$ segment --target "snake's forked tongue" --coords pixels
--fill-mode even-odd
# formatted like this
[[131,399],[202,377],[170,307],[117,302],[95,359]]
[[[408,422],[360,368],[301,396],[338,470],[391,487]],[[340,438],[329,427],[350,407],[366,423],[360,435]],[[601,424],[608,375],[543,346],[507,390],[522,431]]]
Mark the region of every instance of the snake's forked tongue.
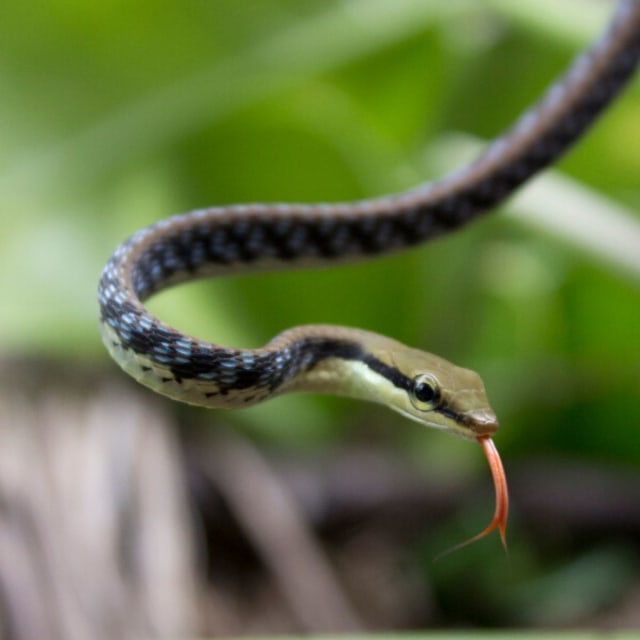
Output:
[[497,528],[499,532],[502,544],[506,553],[507,549],[506,535],[509,501],[506,477],[500,456],[492,439],[487,436],[483,436],[478,439],[482,446],[490,467],[494,483],[496,499],[495,509],[493,518],[489,525],[481,532],[468,541],[469,542],[480,539],[487,535]]
[[492,439],[488,436],[482,436],[477,439],[482,447],[490,467],[494,483],[496,499],[495,509],[493,519],[484,530],[469,539],[450,548],[438,556],[439,558],[481,539],[488,535],[496,529],[498,529],[502,544],[506,552],[508,551],[507,547],[506,534],[508,514],[508,493],[506,477],[500,456]]

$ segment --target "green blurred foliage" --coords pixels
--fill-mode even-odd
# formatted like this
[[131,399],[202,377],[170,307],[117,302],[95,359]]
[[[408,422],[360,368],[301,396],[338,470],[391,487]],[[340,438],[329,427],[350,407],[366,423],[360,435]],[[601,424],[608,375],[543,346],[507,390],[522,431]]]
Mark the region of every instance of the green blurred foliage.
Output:
[[[507,2],[392,0],[267,0],[256,2],[183,0],[158,2],[35,2],[6,4],[0,22],[0,184],[1,188],[0,347],[5,353],[48,353],[70,363],[82,357],[107,365],[96,327],[95,288],[101,267],[119,241],[142,226],[174,213],[211,204],[258,201],[327,201],[353,199],[401,190],[439,173],[426,159],[431,146],[451,131],[487,139],[496,135],[532,102],[606,20],[607,7],[585,2],[544,3],[547,12],[530,19]],[[530,229],[505,212],[518,202],[457,234],[403,255],[338,269],[262,275],[186,286],[162,294],[151,306],[162,317],[195,334],[231,344],[256,346],[293,324],[324,322],[364,327],[426,349],[481,372],[503,425],[497,441],[506,462],[548,451],[626,465],[639,465],[640,300],[635,279],[546,233]],[[400,417],[349,401],[291,396],[247,411],[223,416],[259,438],[302,449],[369,437],[405,451],[412,464],[437,469],[445,480],[468,475],[489,482],[478,449],[405,423]],[[618,203],[640,208],[640,94],[638,81],[556,169]],[[485,589],[502,590],[502,606],[516,608],[529,600],[525,589],[512,593],[474,563]],[[587,556],[577,573],[625,564],[625,549]],[[512,560],[532,579],[545,571],[516,542]],[[565,566],[554,585],[572,573]],[[451,574],[453,565],[442,563],[439,570]],[[472,530],[486,516],[473,517]]]

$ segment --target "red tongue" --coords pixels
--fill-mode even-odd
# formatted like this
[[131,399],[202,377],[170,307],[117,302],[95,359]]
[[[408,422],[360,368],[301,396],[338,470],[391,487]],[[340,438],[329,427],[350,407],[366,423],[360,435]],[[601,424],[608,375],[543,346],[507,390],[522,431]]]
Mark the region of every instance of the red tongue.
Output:
[[478,440],[482,447],[489,464],[494,482],[496,498],[496,504],[493,518],[489,525],[482,531],[469,539],[450,548],[438,556],[439,558],[483,538],[488,535],[496,529],[498,529],[503,547],[507,553],[506,533],[508,514],[508,493],[506,477],[502,463],[498,452],[492,439],[488,436],[480,436]]
[[491,438],[487,436],[483,436],[478,439],[482,446],[490,467],[494,482],[496,498],[496,504],[493,519],[486,529],[470,540],[471,541],[479,539],[487,535],[497,528],[499,531],[501,541],[506,553],[507,547],[506,534],[509,502],[506,475],[499,454],[495,445]]

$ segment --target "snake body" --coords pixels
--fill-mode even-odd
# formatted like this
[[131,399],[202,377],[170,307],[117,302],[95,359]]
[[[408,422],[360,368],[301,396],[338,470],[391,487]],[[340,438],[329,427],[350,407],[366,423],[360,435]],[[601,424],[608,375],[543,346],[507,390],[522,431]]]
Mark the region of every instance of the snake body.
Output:
[[136,233],[118,247],[104,268],[99,285],[100,323],[104,344],[118,364],[141,383],[175,399],[203,406],[231,408],[245,407],[288,391],[312,391],[352,396],[383,403],[419,422],[474,439],[493,434],[498,425],[479,377],[436,356],[407,347],[391,339],[359,329],[321,325],[297,327],[281,333],[261,349],[228,348],[184,334],[150,314],[142,303],[151,295],[171,285],[198,278],[277,269],[290,269],[371,257],[398,251],[455,230],[501,202],[530,177],[554,161],[582,134],[631,77],[640,56],[640,0],[624,0],[619,3],[607,32],[579,57],[560,80],[502,136],[491,143],[477,160],[438,181],[424,184],[408,192],[349,203],[325,204],[254,204],[207,208],[168,218]]

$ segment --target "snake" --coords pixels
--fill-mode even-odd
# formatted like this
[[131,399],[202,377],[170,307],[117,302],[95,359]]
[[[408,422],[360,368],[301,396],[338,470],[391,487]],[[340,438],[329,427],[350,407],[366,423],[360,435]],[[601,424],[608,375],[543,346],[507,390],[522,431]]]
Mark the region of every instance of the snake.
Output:
[[143,304],[152,295],[168,287],[199,278],[334,265],[396,253],[458,229],[496,207],[534,175],[557,159],[583,134],[631,78],[640,58],[640,0],[619,0],[606,31],[572,62],[563,75],[501,135],[489,143],[476,159],[445,176],[400,193],[349,202],[306,204],[284,203],[213,206],[169,217],[138,231],[118,246],[101,273],[98,293],[101,335],[108,352],[122,369],[145,386],[176,400],[209,408],[234,409],[251,406],[287,392],[309,392],[339,395],[382,404],[417,422],[480,443],[489,462],[496,493],[495,513],[490,525],[468,543],[498,529],[505,549],[508,503],[505,472],[492,438],[499,426],[480,375],[437,356],[364,329],[318,324],[286,329],[261,348],[232,348],[186,335],[153,315]]

